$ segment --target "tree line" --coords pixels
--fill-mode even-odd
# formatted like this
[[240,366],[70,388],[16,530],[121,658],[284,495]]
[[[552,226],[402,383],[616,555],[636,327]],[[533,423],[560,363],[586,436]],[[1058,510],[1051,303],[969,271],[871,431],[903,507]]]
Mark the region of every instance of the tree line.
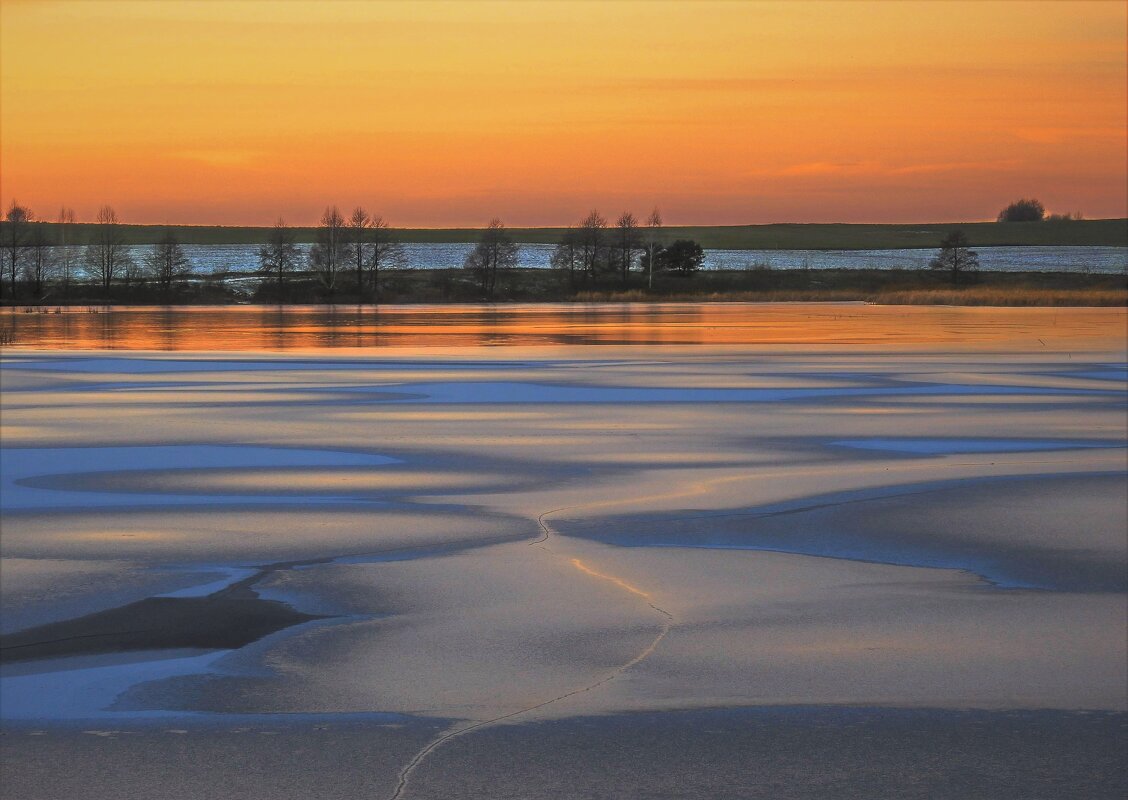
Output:
[[136,260],[122,232],[116,212],[109,205],[100,207],[93,229],[83,242],[76,234],[77,223],[73,209],[61,208],[53,224],[37,220],[30,209],[14,201],[5,214],[0,246],[0,297],[14,302],[23,290],[37,303],[58,290],[65,299],[82,277],[100,286],[104,297],[109,298],[113,285],[122,284],[128,287],[150,282],[166,294],[170,293],[175,282],[191,272],[191,264],[174,233],[169,229],[143,260]]
[[[568,287],[573,291],[611,284],[628,289],[634,272],[645,276],[648,288],[652,288],[654,271],[668,271],[689,276],[704,264],[704,251],[699,244],[690,240],[679,240],[663,245],[662,216],[656,207],[642,225],[631,211],[623,211],[612,226],[599,211],[594,209],[577,224],[568,228],[556,245],[550,259],[551,267],[566,277]],[[499,272],[517,266],[519,250],[499,219],[494,219],[483,233],[476,247],[467,257],[465,266],[474,272],[485,297],[493,297]]]
[[[380,290],[379,278],[382,270],[407,267],[406,253],[389,225],[381,216],[371,214],[362,207],[356,207],[346,220],[336,205],[325,208],[318,228],[316,241],[309,250],[304,264],[316,277],[324,293],[330,300],[345,287],[353,291],[359,299],[378,299]],[[302,269],[302,260],[293,230],[280,218],[271,230],[266,243],[259,250],[260,269],[275,282],[279,300],[286,296],[286,278]]]
[[[102,206],[84,241],[79,241],[74,210],[63,207],[52,225],[36,219],[32,211],[14,200],[5,215],[0,244],[0,298],[15,302],[22,294],[39,303],[56,291],[67,299],[76,283],[98,286],[105,301],[111,298],[115,288],[153,287],[160,299],[170,300],[177,286],[193,274],[193,263],[173,230],[169,228],[140,260],[128,243],[114,208]],[[405,252],[385,220],[358,207],[347,220],[331,205],[322,218],[317,241],[304,256],[290,227],[280,218],[258,254],[261,271],[274,282],[281,297],[285,292],[287,278],[301,271],[315,275],[323,291],[330,299],[346,284],[363,297],[378,297],[380,270],[406,266]]]
[[[83,241],[79,241],[74,211],[63,207],[52,225],[36,219],[31,210],[13,201],[5,216],[0,246],[0,297],[10,302],[22,298],[35,302],[69,298],[76,284],[96,287],[106,302],[118,291],[144,287],[154,299],[172,300],[179,286],[193,273],[193,264],[173,229],[169,228],[141,259],[127,242],[115,209],[103,205]],[[381,296],[381,276],[386,271],[409,267],[406,250],[387,221],[359,206],[347,216],[334,204],[323,211],[313,244],[304,253],[297,243],[294,229],[279,218],[258,251],[262,299],[308,299],[312,289],[320,299],[331,301],[342,295],[362,301],[377,302]],[[611,285],[627,288],[633,275],[642,274],[651,288],[656,270],[689,276],[704,264],[704,250],[694,241],[680,240],[667,244],[662,240],[662,217],[656,208],[642,225],[630,211],[621,213],[613,225],[595,209],[564,233],[551,256],[551,263],[573,291]],[[500,275],[519,266],[520,248],[499,219],[492,219],[462,264],[484,298],[494,298]]]
[[590,288],[607,278],[618,281],[622,288],[628,288],[631,272],[637,254],[640,271],[646,275],[648,288],[652,288],[655,270],[667,270],[690,275],[704,263],[704,250],[692,240],[679,240],[667,245],[662,244],[661,230],[663,222],[657,207],[641,225],[634,214],[628,211],[623,212],[613,225],[596,210],[592,210],[579,224],[567,229],[554,251],[551,261],[553,267],[566,273],[571,289]]
[[[193,265],[173,230],[169,228],[143,258],[136,258],[112,206],[101,207],[85,241],[78,241],[74,211],[63,207],[53,225],[36,220],[30,210],[13,201],[6,214],[0,244],[0,296],[12,303],[21,293],[35,303],[53,297],[69,298],[74,284],[94,285],[108,303],[117,288],[146,287],[146,298],[173,301],[177,289],[193,272]],[[257,253],[262,283],[255,298],[275,301],[348,299],[363,302],[380,302],[384,272],[409,267],[406,250],[384,218],[358,206],[346,217],[336,205],[328,205],[321,216],[313,244],[304,253],[297,243],[295,231],[279,218]],[[655,207],[643,223],[626,210],[612,222],[595,209],[563,232],[551,255],[550,266],[570,292],[609,288],[652,289],[655,273],[687,278],[703,267],[705,252],[697,242],[683,238],[667,243],[660,211]],[[503,275],[519,266],[520,248],[501,221],[495,218],[482,230],[462,269],[484,299],[494,299]],[[960,230],[940,242],[940,252],[929,266],[948,273],[953,283],[978,269],[978,259]]]

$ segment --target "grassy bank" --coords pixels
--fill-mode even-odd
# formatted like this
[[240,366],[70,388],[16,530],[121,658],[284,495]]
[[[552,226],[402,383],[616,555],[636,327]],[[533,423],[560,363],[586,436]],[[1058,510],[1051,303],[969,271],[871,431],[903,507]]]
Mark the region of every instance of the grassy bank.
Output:
[[[1128,219],[1027,223],[847,224],[780,224],[733,226],[670,226],[661,231],[665,241],[683,238],[693,239],[706,248],[763,250],[936,248],[941,239],[953,230],[962,229],[974,246],[1128,246]],[[121,225],[129,244],[154,244],[170,226],[185,244],[262,244],[271,228],[261,227]],[[404,229],[397,232],[400,239],[408,243],[455,243],[476,241],[480,230],[464,229]],[[513,228],[510,232],[519,243],[557,243],[565,228]],[[309,243],[315,240],[317,228],[303,227],[293,229],[299,242]],[[81,223],[76,226],[74,241],[87,241],[95,226]]]
[[[392,304],[509,302],[790,301],[860,301],[888,304],[938,304],[1010,306],[1033,305],[1128,305],[1128,278],[1118,275],[1032,272],[1024,273],[985,272],[970,275],[954,287],[946,275],[922,270],[716,270],[690,276],[655,274],[653,288],[647,287],[645,275],[634,273],[626,286],[610,278],[595,285],[570,281],[565,273],[538,269],[518,269],[500,273],[494,297],[486,298],[471,274],[463,270],[403,270],[383,272],[378,299],[345,283],[329,294],[312,273],[290,276],[282,289],[264,276],[232,275],[230,282],[219,276],[180,284],[167,294],[150,285],[115,286],[109,301],[116,304],[331,303],[347,304],[379,302]],[[108,301],[94,285],[72,285],[68,292],[54,291],[28,308],[99,305]]]
[[[846,290],[770,290],[758,292],[708,293],[697,292],[675,293],[662,297],[663,302],[865,302],[881,305],[931,305],[1021,307],[1025,306],[1072,307],[1128,306],[1128,291],[1093,289],[1041,289],[1037,288],[1001,289],[986,287],[967,287],[958,289],[940,289],[936,288],[896,291],[879,290],[865,293]],[[645,302],[653,299],[641,291],[580,293],[574,299],[578,302]]]

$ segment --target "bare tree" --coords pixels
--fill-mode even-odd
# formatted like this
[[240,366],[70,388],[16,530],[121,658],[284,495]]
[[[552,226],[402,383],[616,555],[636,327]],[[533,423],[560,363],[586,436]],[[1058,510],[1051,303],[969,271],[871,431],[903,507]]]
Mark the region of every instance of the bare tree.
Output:
[[345,226],[345,221],[336,205],[326,207],[323,214],[317,236],[317,242],[310,250],[309,257],[312,268],[317,272],[323,285],[331,297],[336,290],[338,276],[347,259],[347,248]]
[[110,205],[100,207],[91,241],[87,248],[86,255],[87,268],[97,277],[102,286],[104,297],[108,302],[113,281],[123,273],[132,262],[130,254],[115,211]]
[[[11,290],[11,299],[15,299],[17,292],[17,284],[19,268],[27,245],[30,233],[29,225],[33,217],[31,210],[18,204],[14,199],[5,215],[2,244],[4,255],[4,265],[7,269]],[[3,282],[0,276],[0,287]]]
[[30,223],[27,241],[26,274],[28,282],[32,288],[34,301],[39,301],[43,300],[45,283],[54,266],[54,260],[51,248],[52,241],[46,224],[41,222]]
[[952,283],[958,285],[961,275],[970,271],[978,270],[979,264],[977,253],[969,249],[969,243],[964,233],[960,230],[955,230],[941,241],[941,248],[938,254],[929,264],[932,269],[949,271]]
[[551,257],[551,267],[563,271],[567,271],[569,286],[572,290],[576,290],[576,274],[583,270],[583,262],[581,256],[580,231],[574,228],[569,228],[564,234],[555,249]]
[[373,216],[370,231],[370,256],[369,263],[371,278],[371,287],[375,296],[379,297],[379,277],[381,269],[397,269],[406,266],[406,255],[403,245],[395,239],[395,234],[381,216]]
[[132,253],[123,261],[119,273],[121,282],[127,291],[135,286],[143,286],[146,282],[148,275],[146,269],[147,265],[139,262],[132,257]]
[[580,224],[578,240],[585,279],[594,280],[598,266],[605,259],[607,246],[606,237],[607,220],[599,214],[598,210],[592,210]]
[[660,232],[663,222],[658,208],[656,206],[652,211],[646,222],[647,230],[647,255],[648,289],[652,289],[653,283],[653,272],[655,257],[659,244]]
[[[363,294],[368,288],[378,298],[380,269],[402,267],[405,261],[404,248],[395,238],[390,226],[378,215],[369,215],[363,208],[357,207],[346,224],[348,257],[355,267],[357,291]],[[366,269],[371,279],[365,280]]]
[[348,254],[351,260],[355,264],[357,293],[362,294],[364,290],[364,272],[368,256],[368,249],[369,231],[372,226],[372,218],[364,208],[356,207],[346,224],[346,234]]
[[63,206],[60,210],[56,224],[57,234],[57,272],[62,285],[64,297],[69,295],[71,282],[74,278],[77,262],[75,251],[76,240],[75,229],[76,218],[74,210]]
[[628,283],[629,273],[634,257],[634,253],[641,248],[641,239],[638,228],[637,220],[631,212],[622,212],[616,223],[615,240],[616,258],[622,284],[625,288]]
[[156,244],[148,260],[149,271],[162,293],[167,297],[171,292],[174,282],[184,277],[191,270],[191,263],[187,256],[174,231],[170,227]]
[[275,224],[268,238],[267,243],[260,247],[259,254],[260,265],[263,271],[276,277],[280,301],[284,295],[284,276],[295,270],[299,259],[299,251],[295,243],[295,237],[293,231],[288,227],[283,219],[279,218]]
[[519,249],[507,232],[501,221],[495,217],[482,233],[474,249],[465,260],[464,267],[474,272],[480,283],[483,293],[490,299],[493,295],[499,270],[516,268],[518,263]]

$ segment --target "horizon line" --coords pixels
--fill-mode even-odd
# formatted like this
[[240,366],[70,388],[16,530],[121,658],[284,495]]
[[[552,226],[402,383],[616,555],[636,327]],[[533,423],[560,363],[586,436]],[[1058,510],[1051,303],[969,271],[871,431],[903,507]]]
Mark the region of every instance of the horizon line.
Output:
[[[712,224],[690,223],[663,223],[660,228],[742,228],[784,226],[825,226],[829,225],[852,226],[948,225],[998,224],[998,219],[978,219],[974,220],[920,220],[885,222],[843,222],[839,221]],[[179,222],[131,222],[118,219],[118,224],[139,227],[219,228],[241,229],[254,228],[268,229],[273,228],[274,224],[246,224]],[[462,225],[438,226],[392,225],[392,229],[415,231],[440,231],[483,230],[488,226]],[[573,224],[504,225],[509,230],[564,230],[578,226]],[[1067,222],[1103,222],[1128,221],[1128,216],[1122,217],[1100,217],[1073,219]],[[291,228],[319,228],[321,223],[303,224],[285,224]],[[31,223],[55,225],[64,224],[57,220],[31,219]],[[72,224],[98,224],[97,220],[75,220]],[[1040,220],[1039,222],[1054,222],[1057,220]],[[608,228],[614,227],[609,221]],[[0,222],[7,222],[0,217]]]

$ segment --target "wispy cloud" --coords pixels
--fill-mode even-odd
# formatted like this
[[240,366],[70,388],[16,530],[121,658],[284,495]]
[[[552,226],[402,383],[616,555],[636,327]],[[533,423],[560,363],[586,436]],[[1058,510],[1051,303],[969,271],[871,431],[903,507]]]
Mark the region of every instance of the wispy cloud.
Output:
[[1021,162],[1016,159],[990,161],[959,161],[889,164],[877,161],[835,162],[806,162],[755,172],[756,176],[797,177],[824,177],[895,176],[929,174],[951,172],[1004,172],[1020,168]]
[[1060,144],[1065,142],[1081,140],[1095,140],[1118,141],[1123,142],[1126,132],[1125,127],[1101,126],[1056,126],[1052,127],[1026,127],[1017,129],[1013,132],[1016,137],[1024,141],[1042,144]]

